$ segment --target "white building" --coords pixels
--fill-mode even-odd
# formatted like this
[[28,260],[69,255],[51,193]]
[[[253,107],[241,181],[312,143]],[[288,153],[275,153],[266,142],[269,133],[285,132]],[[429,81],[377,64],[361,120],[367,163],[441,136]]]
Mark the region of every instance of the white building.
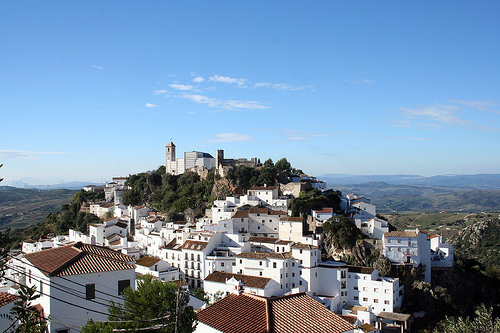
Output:
[[372,217],[366,220],[360,217],[360,214],[354,216],[355,223],[358,228],[364,234],[373,239],[382,239],[385,233],[389,232],[388,222],[382,219],[376,217]]
[[148,256],[145,256],[136,261],[136,273],[139,274],[144,275],[148,274],[153,276],[162,281],[171,282],[180,280],[180,272],[178,266],[176,269],[169,264],[161,259]]
[[107,321],[109,302],[113,301],[119,303],[123,301],[119,294],[127,287],[135,288],[135,268],[134,259],[106,248],[79,243],[75,245],[57,248],[26,254],[23,260],[25,266],[26,284],[29,287],[35,286],[37,290],[41,295],[38,301],[43,308],[45,315],[53,319],[48,322],[49,332],[79,332],[73,327],[80,327],[86,324],[89,319],[100,321]]
[[454,245],[449,243],[444,243],[441,235],[434,235],[429,237],[431,250],[431,263],[432,267],[453,267],[454,259]]
[[232,273],[222,272],[214,272],[207,276],[204,282],[204,291],[209,295],[213,296],[220,292],[225,296],[232,294],[239,294],[243,292],[245,293],[268,297],[272,296],[276,286],[276,282],[269,278]]
[[166,147],[166,172],[175,175],[179,175],[189,170],[203,170],[201,169],[209,170],[213,167],[215,167],[215,158],[211,155],[207,153],[199,152],[195,151],[189,152],[184,152],[184,158],[176,159],[176,147],[174,143],[170,142]]
[[431,283],[431,257],[430,244],[426,234],[416,229],[414,230],[396,231],[385,233],[383,237],[383,253],[393,264],[406,265],[412,265],[414,268],[421,264],[424,276],[424,281]]
[[358,305],[366,307],[373,313],[388,312],[394,312],[399,310],[402,304],[403,296],[404,286],[399,284],[399,279],[385,277],[381,277],[376,269],[366,267],[348,266],[348,283],[349,305]]
[[312,209],[311,211],[311,215],[314,220],[319,223],[323,223],[327,221],[330,218],[334,216],[333,208],[324,207],[326,208],[318,209]]
[[102,223],[91,224],[87,227],[89,227],[89,237],[95,239],[95,244],[100,245],[111,245],[109,244],[117,239],[114,238],[118,237],[122,238],[128,236],[128,221],[124,221],[118,218],[112,218],[107,220]]

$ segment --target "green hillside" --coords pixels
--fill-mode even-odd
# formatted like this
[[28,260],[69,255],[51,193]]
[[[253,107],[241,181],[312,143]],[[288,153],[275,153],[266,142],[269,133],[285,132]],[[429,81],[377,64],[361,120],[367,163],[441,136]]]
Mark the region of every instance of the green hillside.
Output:
[[0,189],[0,230],[4,230],[8,228],[17,229],[37,224],[43,221],[46,216],[50,213],[55,212],[60,210],[62,205],[71,202],[73,195],[78,191],[70,190],[57,190],[43,191],[31,189],[24,189],[2,186]]

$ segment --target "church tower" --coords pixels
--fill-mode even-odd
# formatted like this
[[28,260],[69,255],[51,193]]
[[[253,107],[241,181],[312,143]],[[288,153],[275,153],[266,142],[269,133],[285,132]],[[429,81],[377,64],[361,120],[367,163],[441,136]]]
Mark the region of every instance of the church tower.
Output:
[[166,145],[166,165],[165,165],[167,174],[168,173],[175,173],[176,167],[176,148],[175,144],[171,141],[170,143]]

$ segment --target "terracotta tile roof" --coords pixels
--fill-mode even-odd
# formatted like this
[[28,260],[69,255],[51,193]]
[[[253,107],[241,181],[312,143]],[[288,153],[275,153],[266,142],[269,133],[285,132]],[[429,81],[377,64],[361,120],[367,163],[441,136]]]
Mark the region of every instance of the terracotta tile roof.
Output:
[[260,259],[266,259],[270,258],[277,259],[287,259],[292,258],[291,253],[292,252],[275,253],[277,252],[243,252],[235,256],[239,258]]
[[4,292],[0,292],[0,307],[2,307],[12,302],[18,298],[18,296],[14,295]]
[[251,214],[269,214],[269,209],[264,207],[250,207],[249,212]]
[[267,298],[246,294],[236,295],[232,294],[217,302],[198,313],[198,320],[203,323],[224,333],[248,332],[265,333],[269,332],[278,333],[312,333],[336,333],[354,330],[355,326],[328,310],[320,303],[303,293],[286,296]]
[[43,273],[48,276],[61,276],[96,273],[99,272],[135,269],[135,265],[128,263],[136,260],[134,258],[112,250],[102,247],[79,243],[71,246],[66,246],[28,254],[23,257],[27,260]]
[[316,213],[333,213],[333,208],[324,208],[320,209],[314,209],[312,210]]
[[115,224],[115,225],[120,228],[125,229],[129,226],[128,225],[126,222],[120,221]]
[[182,249],[195,250],[202,251],[208,244],[208,242],[196,241],[192,240],[188,240],[182,245]]
[[417,235],[418,235],[416,231],[394,231],[390,232],[384,233],[384,237],[417,237]]
[[253,236],[251,237],[250,237],[248,241],[250,242],[267,243],[273,244],[278,243],[276,242],[280,240],[277,238],[269,237]]
[[269,332],[267,325],[267,311],[266,302],[259,298],[245,294],[239,295],[231,294],[201,311],[197,315],[197,319],[201,322],[224,333],[264,333]]
[[306,250],[317,249],[320,247],[307,244],[297,243],[292,246],[293,249],[304,249]]
[[234,277],[237,280],[242,282],[246,286],[260,289],[264,289],[271,279],[269,278],[260,277],[241,274],[230,273],[222,272],[215,272],[208,275],[205,279],[205,281],[217,282],[222,283],[226,283],[226,281]]
[[280,240],[275,244],[280,245],[286,245],[292,243],[293,243],[293,241],[287,240]]
[[182,244],[177,244],[177,240],[175,239],[174,239],[171,241],[162,248],[170,250],[176,250],[180,251],[181,249]]
[[270,215],[285,215],[286,217],[287,213],[286,212],[279,210],[270,210]]
[[338,315],[342,318],[352,324],[355,325],[356,321],[357,321],[357,317],[353,316],[345,315]]
[[355,326],[346,321],[331,311],[325,308],[324,305],[305,294],[296,294],[292,295],[274,298],[269,300],[273,332],[308,332],[323,333],[344,332],[355,329]]
[[367,333],[377,331],[377,328],[367,323],[360,325],[359,328],[365,333]]
[[233,214],[232,218],[248,218],[249,216],[249,211],[245,210],[246,211],[238,211],[234,213],[236,214]]
[[296,222],[303,222],[303,218],[301,217],[294,217],[284,216],[286,217],[281,217],[280,219],[281,221]]
[[137,261],[134,257],[121,253],[105,247],[101,246],[86,244],[79,242],[72,246],[85,252],[108,258],[115,260],[131,263]]
[[355,266],[347,265],[349,273],[350,272],[355,273],[368,274],[372,274],[372,272],[376,269],[368,267]]
[[136,262],[136,265],[138,265],[146,267],[150,267],[152,266],[161,260],[161,259],[156,258],[147,256],[145,256],[141,258]]

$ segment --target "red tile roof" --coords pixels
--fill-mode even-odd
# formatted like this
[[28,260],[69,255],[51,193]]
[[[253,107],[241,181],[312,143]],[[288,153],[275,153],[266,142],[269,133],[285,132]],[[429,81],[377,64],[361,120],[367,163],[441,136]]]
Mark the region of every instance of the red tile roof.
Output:
[[279,259],[287,259],[292,258],[291,253],[292,252],[285,252],[281,253],[273,252],[243,252],[239,254],[235,257],[241,258],[258,259],[266,259],[270,258]]
[[247,210],[243,211],[238,211],[234,214],[233,214],[232,218],[248,218],[249,216],[249,211]]
[[248,190],[273,190],[277,188],[277,186],[267,186],[265,187],[253,187]]
[[96,273],[100,272],[111,271],[135,269],[135,265],[129,263],[135,261],[134,258],[112,250],[102,247],[79,243],[71,246],[66,246],[28,254],[23,257],[47,276],[61,276]]
[[267,324],[267,309],[266,302],[262,299],[246,294],[239,295],[231,294],[201,311],[197,315],[197,319],[206,325],[225,333],[264,333],[269,332]]
[[391,231],[393,232],[388,232],[384,233],[384,237],[417,237],[418,233],[415,231]]
[[268,237],[255,236],[251,236],[249,239],[249,242],[266,243],[274,244],[278,242],[279,240],[278,238]]
[[138,265],[146,267],[150,267],[152,266],[161,260],[161,259],[156,258],[147,256],[145,256],[141,258],[136,262],[136,265]]
[[280,219],[281,221],[296,222],[303,222],[303,218],[301,217],[294,217],[284,216],[286,217],[281,217]]
[[267,298],[246,294],[236,295],[232,294],[217,302],[198,313],[198,320],[204,324],[225,333],[248,332],[265,333],[269,332],[280,333],[313,333],[327,333],[344,332],[355,329],[353,325],[327,309],[320,303],[303,293],[286,296]]
[[297,243],[292,246],[292,249],[299,249],[308,250],[315,249],[319,249],[319,247],[317,246],[307,244]]
[[205,249],[205,248],[208,244],[208,242],[195,241],[191,240],[187,240],[182,246],[182,249],[195,250],[201,251]]
[[237,280],[242,282],[244,286],[256,288],[260,289],[264,289],[271,279],[269,278],[259,277],[241,274],[230,273],[222,272],[215,272],[208,275],[205,279],[205,281],[217,282],[222,283],[226,283],[226,281],[234,277]]
[[7,304],[12,302],[18,298],[18,296],[14,295],[4,292],[0,292],[0,307],[2,307]]
[[376,269],[368,267],[354,266],[348,265],[348,271],[353,273],[370,274]]

